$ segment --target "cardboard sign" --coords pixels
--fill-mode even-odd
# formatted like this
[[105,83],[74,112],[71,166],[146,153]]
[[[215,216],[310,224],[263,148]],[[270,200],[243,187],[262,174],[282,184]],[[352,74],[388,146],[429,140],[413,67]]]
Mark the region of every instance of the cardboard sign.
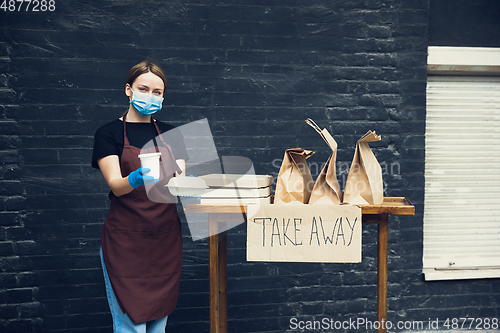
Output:
[[311,205],[296,203],[288,204],[264,204],[247,206],[247,261],[307,262],[354,263],[361,262],[362,216],[360,207],[351,205]]

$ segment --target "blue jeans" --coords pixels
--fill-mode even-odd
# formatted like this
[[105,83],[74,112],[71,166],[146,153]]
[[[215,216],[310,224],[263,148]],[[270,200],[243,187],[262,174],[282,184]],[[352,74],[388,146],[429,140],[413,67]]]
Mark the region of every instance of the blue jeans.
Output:
[[122,312],[114,293],[108,276],[103,257],[102,250],[101,248],[100,253],[101,261],[105,282],[106,291],[109,305],[113,321],[113,332],[118,333],[165,333],[168,316],[163,318],[143,323],[135,324],[131,321],[127,314]]

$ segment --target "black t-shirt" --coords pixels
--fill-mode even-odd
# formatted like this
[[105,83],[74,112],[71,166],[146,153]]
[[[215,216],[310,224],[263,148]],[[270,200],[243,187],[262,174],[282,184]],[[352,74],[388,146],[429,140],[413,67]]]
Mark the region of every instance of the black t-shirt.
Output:
[[[97,161],[101,158],[111,155],[117,155],[121,159],[124,143],[124,138],[123,121],[117,119],[104,125],[97,130],[94,139],[94,143],[92,159],[92,167],[99,168]],[[142,123],[126,122],[127,137],[131,146],[142,148],[150,141],[158,136],[155,126],[151,123]],[[175,130],[175,127],[166,123],[159,121],[155,121],[166,143],[170,145],[175,159],[183,159],[187,161],[189,159],[182,135],[179,130]],[[161,140],[158,144],[161,145]]]

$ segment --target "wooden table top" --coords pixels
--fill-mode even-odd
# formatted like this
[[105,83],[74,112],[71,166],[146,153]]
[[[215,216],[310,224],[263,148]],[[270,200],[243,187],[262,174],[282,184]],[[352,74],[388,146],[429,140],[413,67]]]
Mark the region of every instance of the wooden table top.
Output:
[[[415,207],[406,197],[385,197],[383,203],[379,205],[361,205],[362,210],[362,214],[382,214],[405,215],[415,215]],[[242,205],[206,204],[188,204],[184,206],[184,212],[189,213],[246,213],[246,205]]]

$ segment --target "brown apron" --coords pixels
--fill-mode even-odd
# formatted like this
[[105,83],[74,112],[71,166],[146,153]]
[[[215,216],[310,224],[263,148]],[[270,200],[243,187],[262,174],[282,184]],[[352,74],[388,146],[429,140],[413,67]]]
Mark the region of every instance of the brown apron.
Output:
[[[167,316],[175,309],[178,297],[182,257],[182,240],[180,220],[175,203],[159,203],[151,201],[148,197],[145,186],[140,186],[127,194],[119,197],[112,196],[109,213],[102,228],[101,239],[104,260],[113,290],[123,312],[127,314],[134,323],[146,322]],[[152,148],[161,152],[162,165],[160,182],[150,185],[149,191],[156,191],[156,196],[164,195],[168,199],[159,202],[174,202],[165,185],[176,171],[180,172],[169,146],[162,139],[157,124],[151,119],[164,146]],[[126,114],[123,118],[124,132],[124,147],[120,162],[122,177],[126,176],[142,166],[138,157],[142,149],[130,145],[126,133]]]

